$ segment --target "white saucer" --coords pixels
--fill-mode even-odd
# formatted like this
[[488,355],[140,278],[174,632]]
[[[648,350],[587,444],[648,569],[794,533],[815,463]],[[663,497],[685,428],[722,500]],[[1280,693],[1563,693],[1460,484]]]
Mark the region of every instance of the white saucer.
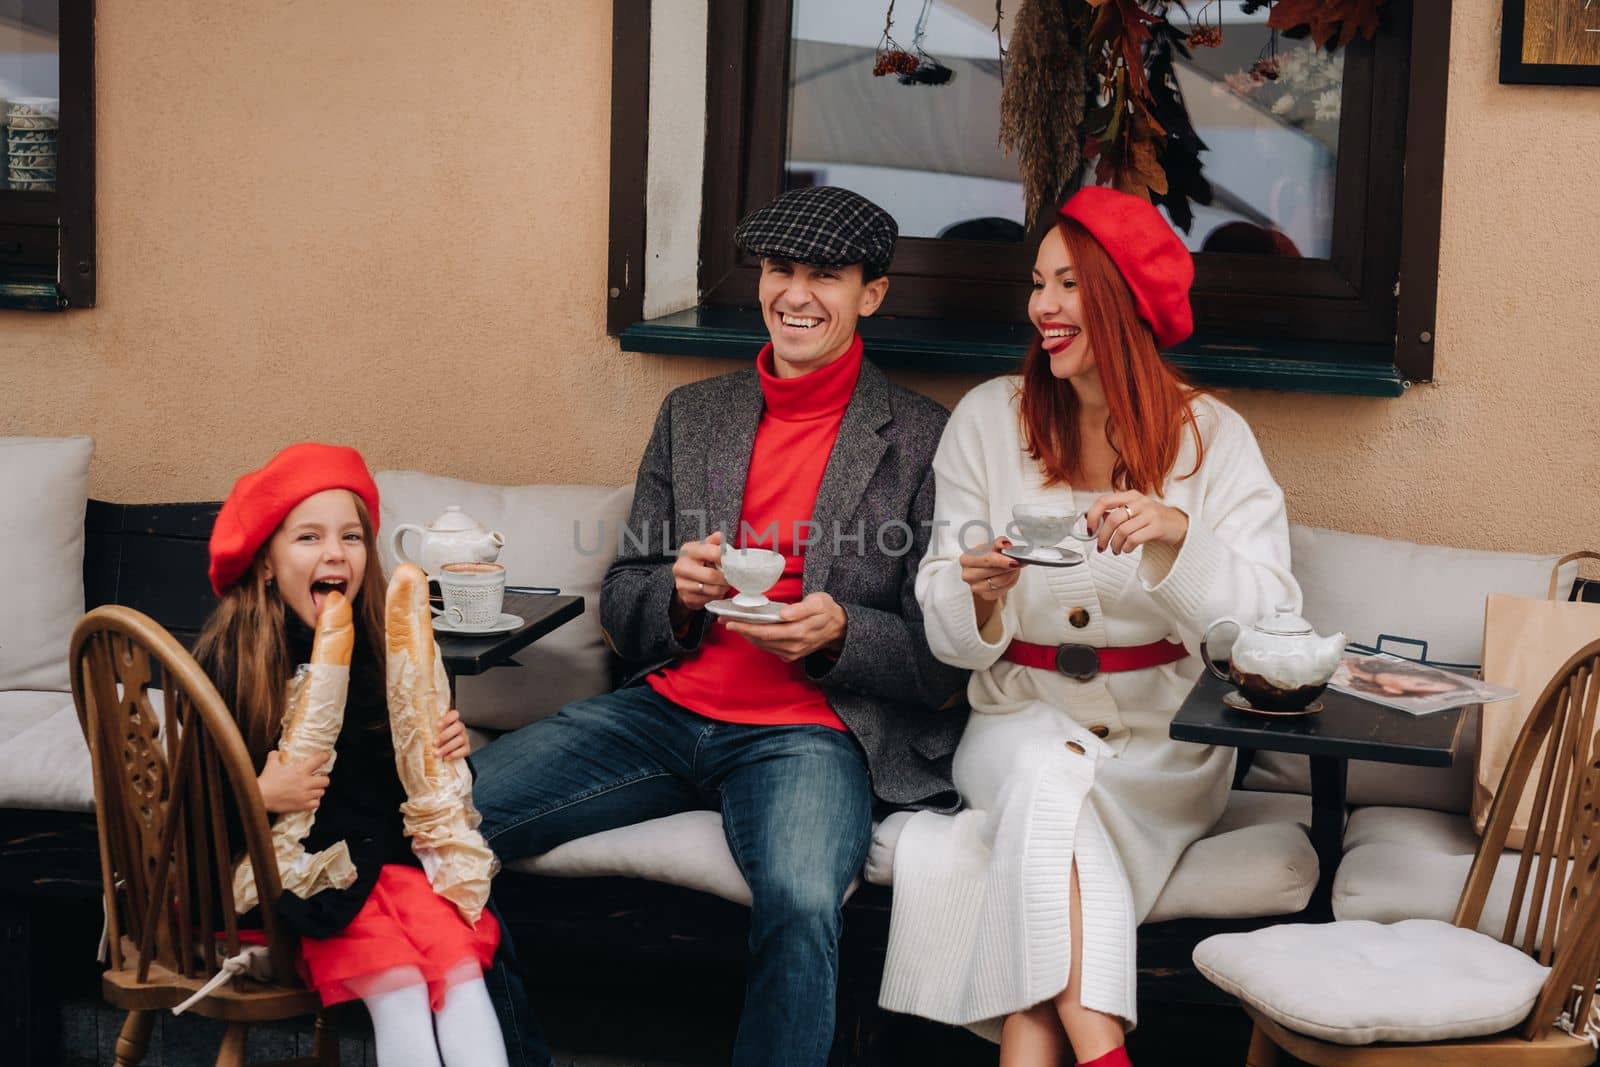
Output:
[[1084,556],[1075,549],[1067,548],[1055,549],[1060,555],[1040,555],[1028,545],[1014,545],[1000,550],[1006,556],[1024,563],[1048,567],[1068,567],[1084,563]]
[[712,614],[723,618],[745,622],[770,624],[783,622],[778,614],[785,605],[770,601],[759,607],[747,607],[735,604],[732,599],[720,599],[706,604],[706,610]]
[[503,612],[492,625],[480,628],[462,628],[451,622],[444,616],[435,616],[432,621],[434,632],[466,637],[494,635],[509,632],[522,626],[525,620],[519,616]]

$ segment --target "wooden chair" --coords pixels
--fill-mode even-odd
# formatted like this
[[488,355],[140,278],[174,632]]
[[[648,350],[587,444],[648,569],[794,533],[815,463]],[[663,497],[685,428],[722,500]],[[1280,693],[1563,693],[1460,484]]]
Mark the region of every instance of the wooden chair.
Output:
[[[226,804],[231,802],[256,874],[271,979],[265,982],[237,976],[204,996],[186,1010],[229,1023],[215,1063],[220,1067],[243,1064],[249,1024],[316,1014],[314,1056],[286,1062],[309,1067],[338,1064],[338,1037],[321,1013],[319,999],[296,978],[293,936],[278,922],[273,905],[281,891],[267,820],[250,759],[237,726],[214,686],[184,648],[158,624],[136,610],[114,605],[91,610],[77,625],[71,639],[70,666],[75,704],[92,757],[99,847],[110,957],[101,988],[107,1001],[128,1012],[116,1046],[116,1064],[138,1065],[145,1053],[156,1012],[177,1006],[199,991],[242,946],[232,891],[232,856]],[[159,684],[164,714],[153,707],[146,688]]]
[[1545,688],[1513,748],[1452,922],[1465,929],[1477,929],[1522,793],[1537,768],[1533,811],[1520,854],[1506,919],[1499,939],[1551,968],[1529,1015],[1517,1029],[1497,1035],[1427,1044],[1378,1044],[1355,1046],[1328,1043],[1293,1032],[1247,1005],[1254,1026],[1246,1067],[1276,1067],[1282,1050],[1308,1064],[1332,1067],[1387,1067],[1391,1065],[1558,1065],[1594,1063],[1597,1050],[1588,1040],[1556,1026],[1559,1019],[1582,1035],[1600,1028],[1595,996],[1600,973],[1600,748],[1596,736],[1596,710],[1600,695],[1600,640],[1574,654]]

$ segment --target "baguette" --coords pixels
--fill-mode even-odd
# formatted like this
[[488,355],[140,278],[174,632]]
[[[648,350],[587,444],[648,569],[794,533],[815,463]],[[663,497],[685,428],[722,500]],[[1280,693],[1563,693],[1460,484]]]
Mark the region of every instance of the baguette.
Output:
[[472,777],[464,760],[442,761],[437,752],[439,720],[451,707],[449,684],[433,635],[426,575],[412,564],[401,564],[389,582],[386,600],[386,673],[388,706],[398,775],[408,797],[402,808],[404,830],[436,893],[452,902],[469,925],[476,923],[483,910],[498,862],[477,829],[481,819],[471,801]]
[[[351,604],[341,592],[333,591],[325,600],[315,629],[310,659],[289,682],[289,691],[277,749],[285,764],[325,756],[324,773],[331,773],[335,757],[334,746],[342,728],[355,635]],[[343,840],[316,854],[306,854],[302,843],[314,824],[315,811],[283,813],[272,825],[272,843],[283,889],[305,899],[328,888],[346,888],[355,881],[356,871]],[[233,888],[236,907],[243,913],[259,903],[256,879],[248,856],[235,868]]]

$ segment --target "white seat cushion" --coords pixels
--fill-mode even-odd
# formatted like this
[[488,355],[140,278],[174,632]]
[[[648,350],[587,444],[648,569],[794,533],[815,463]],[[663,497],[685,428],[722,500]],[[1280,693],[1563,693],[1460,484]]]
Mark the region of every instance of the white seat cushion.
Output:
[[57,691],[40,691],[18,690],[14,691],[0,691],[0,765],[8,775],[12,769],[4,763],[5,747],[11,739],[68,705],[72,703],[70,695]]
[[[85,812],[94,810],[94,791],[92,762],[71,696],[61,693],[0,692],[0,807]],[[163,715],[163,695],[157,688],[146,691],[156,715]],[[9,728],[27,718],[26,727],[14,731]]]
[[[1310,818],[1310,798],[1279,794],[1234,793],[1212,836],[1190,846],[1149,921],[1182,917],[1242,917],[1296,913],[1306,905],[1318,879],[1317,858],[1305,834]],[[748,906],[751,893],[727,846],[719,813],[695,810],[575,839],[543,855],[510,862],[509,868],[549,877],[636,877],[699,890]],[[870,883],[886,886],[892,883],[894,845],[909,813],[894,813],[876,826],[864,873]]]
[[594,877],[617,876],[647,879],[705,892],[748,907],[752,895],[727,845],[720,814],[714,811],[689,811],[595,834],[568,842],[540,856],[521,859],[508,864],[511,869],[552,877]]
[[6,608],[0,616],[0,690],[69,690],[67,655],[70,633],[84,610],[83,568],[84,528],[93,441],[82,436],[65,438],[0,437],[0,581]]
[[[594,834],[568,842],[540,856],[516,860],[507,865],[511,869],[551,877],[630,877],[652,880],[712,894],[740,905],[750,906],[752,894],[727,845],[719,812],[692,810]],[[845,893],[847,899],[861,883],[858,876]]]
[[87,812],[93,810],[94,802],[91,759],[70,697],[56,692],[56,709],[0,744],[0,808],[23,808]]
[[[1449,921],[1454,913],[1479,842],[1468,816],[1406,808],[1368,807],[1353,812],[1345,834],[1345,852],[1333,883],[1332,908],[1337,919],[1391,922],[1415,917]],[[1497,938],[1503,929],[1520,854],[1510,850],[1501,856],[1477,929]]]
[[[1146,920],[1150,923],[1180,918],[1231,918],[1294,914],[1306,907],[1318,881],[1320,865],[1307,835],[1311,817],[1311,801],[1307,796],[1231,791],[1224,813],[1207,836],[1194,843],[1183,855]],[[907,814],[890,814],[876,829],[864,872],[868,882],[880,885],[891,885],[894,847]]]
[[1145,921],[1154,922],[1182,918],[1241,918],[1299,913],[1309,902],[1319,878],[1320,864],[1308,836],[1311,817],[1311,799],[1305,796],[1232,790],[1223,815],[1207,836],[1193,843],[1183,854]]
[[1421,1042],[1489,1035],[1514,1027],[1528,1015],[1549,970],[1524,954],[1489,937],[1434,920],[1414,919],[1387,925],[1368,922],[1275,925],[1248,933],[1215,935],[1201,942],[1194,951],[1195,965],[1211,982],[1292,1031],[1337,1044],[1360,1045],[1376,1042]]
[[[487,485],[407,471],[382,471],[375,476],[381,497],[383,534],[378,537],[386,568],[393,569],[390,534],[401,522],[426,526],[450,505],[460,505],[466,513],[505,536],[506,544],[500,556],[510,585],[545,586],[585,598],[584,615],[547,635],[514,657],[527,669],[498,669],[458,679],[457,700],[464,721],[472,726],[498,730],[514,729],[557,712],[568,703],[610,691],[610,663],[599,620],[599,588],[605,572],[616,553],[619,535],[631,509],[632,487],[538,485],[516,486]],[[411,534],[405,545],[414,552],[417,538]]]

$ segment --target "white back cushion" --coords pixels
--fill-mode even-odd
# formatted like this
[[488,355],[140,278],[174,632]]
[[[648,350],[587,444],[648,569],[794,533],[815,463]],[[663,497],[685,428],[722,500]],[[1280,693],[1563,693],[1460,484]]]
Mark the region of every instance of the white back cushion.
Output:
[[[1485,599],[1491,591],[1544,598],[1557,556],[1446,548],[1291,524],[1292,569],[1304,592],[1304,616],[1321,634],[1343,631],[1349,641],[1374,645],[1381,633],[1426,641],[1428,658],[1442,662],[1476,664],[1481,662]],[[1464,723],[1457,757],[1450,768],[1414,768],[1355,761],[1350,762],[1347,794],[1350,804],[1414,806],[1464,813],[1470,804],[1476,746],[1476,722]],[[1305,756],[1259,751],[1244,781],[1245,788],[1310,793],[1309,766]],[[1568,597],[1578,568],[1573,564],[1563,569],[1557,597]],[[1420,648],[1398,645],[1389,647],[1403,655],[1418,655]]]
[[[1304,616],[1321,634],[1342,630],[1350,641],[1373,645],[1381,633],[1427,641],[1429,660],[1478,665],[1482,660],[1484,600],[1491,591],[1543,599],[1557,555],[1536,555],[1432,546],[1291,524],[1292,569],[1304,592]],[[1565,568],[1557,595],[1564,600],[1569,595],[1578,568],[1573,564]],[[1415,650],[1396,646],[1401,655],[1415,655]]]
[[[382,508],[379,541],[386,568],[392,570],[395,562],[389,547],[390,533],[399,523],[429,524],[450,505],[459,505],[466,513],[504,535],[506,543],[499,559],[507,568],[508,585],[557,586],[562,593],[585,597],[584,615],[547,635],[514,657],[527,669],[497,668],[478,676],[458,678],[457,703],[467,724],[490,729],[512,729],[555,713],[568,703],[609,690],[609,663],[599,624],[599,590],[604,573],[615,556],[619,532],[631,509],[632,487],[534,485],[496,486],[406,471],[387,471],[376,474]],[[407,540],[408,550],[416,543],[414,535]]]
[[0,587],[6,599],[0,615],[0,690],[68,690],[68,645],[71,631],[84,610],[83,568],[84,526],[93,440],[81,436],[66,438],[0,437]]

